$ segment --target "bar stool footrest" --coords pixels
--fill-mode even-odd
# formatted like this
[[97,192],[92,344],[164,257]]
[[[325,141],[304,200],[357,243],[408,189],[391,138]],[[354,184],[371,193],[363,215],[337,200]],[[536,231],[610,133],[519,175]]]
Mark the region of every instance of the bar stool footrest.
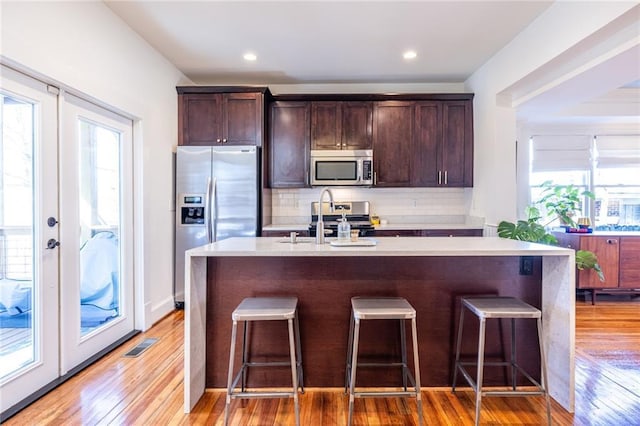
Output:
[[[538,381],[534,379],[524,370],[518,365],[507,361],[508,362],[498,362],[484,363],[485,366],[504,366],[515,367],[517,371],[524,375],[524,376],[530,383],[532,385],[540,389],[541,390],[534,394],[540,394],[544,395],[546,391],[544,390],[542,386]],[[463,375],[463,376],[475,392],[477,392],[477,384],[476,382],[469,373],[464,366],[465,365],[476,366],[477,364],[473,362],[458,362],[457,368]],[[482,394],[485,395],[489,395],[483,391]],[[513,392],[519,392],[521,391],[514,390]]]
[[411,396],[416,397],[418,393],[417,391],[371,391],[369,392],[354,392],[353,395],[356,398],[361,398],[382,397],[398,397]]
[[[245,362],[243,366],[240,368],[251,367],[272,367],[285,366],[290,367],[291,363],[287,361],[276,361],[272,362]],[[296,362],[297,366],[301,364]]]
[[523,391],[515,390],[506,391],[508,390],[498,391],[486,391],[482,390],[482,396],[499,396],[503,397],[516,396],[526,396],[545,395],[545,392],[541,390],[535,391]]
[[267,391],[263,392],[259,391],[252,391],[250,392],[233,392],[229,395],[231,399],[239,399],[262,398],[294,398],[294,392],[287,392]]

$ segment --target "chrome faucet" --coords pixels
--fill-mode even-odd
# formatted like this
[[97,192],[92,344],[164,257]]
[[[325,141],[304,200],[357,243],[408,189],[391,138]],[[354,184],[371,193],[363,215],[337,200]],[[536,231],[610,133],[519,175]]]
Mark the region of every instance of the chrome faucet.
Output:
[[328,187],[322,189],[320,195],[318,213],[318,217],[316,229],[316,244],[324,244],[325,240],[324,230],[323,215],[322,201],[325,193],[328,193],[330,202],[330,212],[334,212],[334,206],[333,195],[331,191]]

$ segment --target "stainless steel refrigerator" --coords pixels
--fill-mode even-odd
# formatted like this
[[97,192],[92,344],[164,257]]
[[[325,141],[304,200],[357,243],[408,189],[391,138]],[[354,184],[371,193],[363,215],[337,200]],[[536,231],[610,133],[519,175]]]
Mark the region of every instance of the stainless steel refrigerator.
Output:
[[248,237],[257,235],[259,227],[260,192],[259,151],[256,146],[235,146],[211,147],[179,146],[177,150],[176,158],[175,187],[176,202],[174,299],[177,308],[183,307],[184,298],[185,250],[228,238],[239,236]]

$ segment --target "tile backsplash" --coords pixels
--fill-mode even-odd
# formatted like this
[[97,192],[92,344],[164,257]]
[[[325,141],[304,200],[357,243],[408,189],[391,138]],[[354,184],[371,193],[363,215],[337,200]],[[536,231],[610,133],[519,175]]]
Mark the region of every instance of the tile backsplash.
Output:
[[[335,201],[369,201],[372,214],[376,214],[390,223],[448,223],[463,224],[467,223],[482,224],[482,219],[468,217],[472,189],[458,188],[337,188],[331,188]],[[271,194],[272,208],[272,220],[274,225],[309,223],[311,203],[319,200],[321,187],[311,189],[273,189]],[[324,201],[329,200],[326,195]]]

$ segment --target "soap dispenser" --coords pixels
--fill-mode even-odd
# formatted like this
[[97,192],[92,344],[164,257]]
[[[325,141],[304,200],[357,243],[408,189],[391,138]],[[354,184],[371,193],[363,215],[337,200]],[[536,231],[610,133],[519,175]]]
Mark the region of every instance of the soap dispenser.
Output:
[[350,241],[350,225],[348,221],[347,222],[346,214],[344,211],[342,214],[342,219],[341,219],[339,224],[338,225],[338,240],[341,241]]

